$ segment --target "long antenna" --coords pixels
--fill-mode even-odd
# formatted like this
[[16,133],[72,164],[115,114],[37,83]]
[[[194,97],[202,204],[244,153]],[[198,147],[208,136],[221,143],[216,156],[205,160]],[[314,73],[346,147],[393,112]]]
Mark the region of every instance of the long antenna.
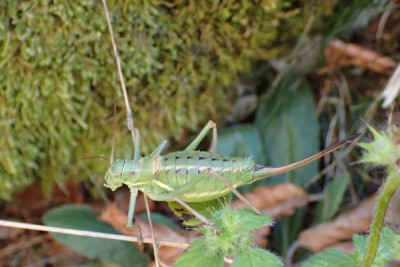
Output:
[[[134,146],[135,146],[135,155],[139,157],[139,144],[134,143],[136,139],[135,136],[135,130],[133,122],[132,113],[130,108],[128,96],[125,84],[121,66],[118,51],[114,37],[110,16],[106,1],[107,0],[102,0],[108,26],[113,48],[119,76],[119,78],[124,97],[125,104],[127,113],[127,118],[128,128],[131,132]],[[155,238],[149,208],[147,201],[146,196],[144,196],[145,200],[150,229],[153,242],[154,254],[155,259],[156,267],[159,267],[160,263],[158,249]]]
[[134,125],[133,121],[131,108],[130,108],[128,96],[122,71],[121,63],[120,62],[118,50],[116,44],[114,37],[109,11],[107,5],[106,0],[102,0],[103,5],[109,30],[109,32],[111,39],[114,53],[117,66],[120,83],[124,98],[126,109],[127,122],[128,128],[131,132],[134,144],[135,146],[135,140]]

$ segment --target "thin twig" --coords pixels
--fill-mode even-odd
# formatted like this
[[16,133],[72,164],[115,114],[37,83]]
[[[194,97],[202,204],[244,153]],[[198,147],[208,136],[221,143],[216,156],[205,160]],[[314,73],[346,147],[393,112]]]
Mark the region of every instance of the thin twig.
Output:
[[130,108],[128,96],[125,84],[120,61],[119,55],[112,28],[110,15],[109,12],[107,5],[106,0],[102,0],[106,17],[107,22],[111,39],[114,53],[118,71],[119,78],[124,97],[125,104],[127,113],[127,118],[128,128],[131,132],[132,134],[133,140],[135,140],[134,131],[134,125],[132,117],[132,112]]
[[[65,234],[98,238],[116,240],[132,242],[141,242],[149,244],[153,244],[152,238],[142,238],[131,236],[115,234],[104,233],[82,230],[73,229],[56,227],[25,223],[9,221],[4,220],[0,220],[0,226],[25,229],[30,230],[49,232]],[[183,241],[173,241],[165,239],[156,239],[157,245],[163,245],[173,247],[186,249],[191,244]]]
[[[154,254],[156,265],[159,261],[160,263],[160,259],[157,246],[157,242],[154,234],[152,220],[149,219],[149,224],[151,235],[152,242],[154,247]],[[148,205],[148,200],[146,195],[143,195],[144,199],[146,208],[147,216],[149,218],[151,218],[149,204]]]
[[[110,16],[106,1],[107,0],[102,0],[108,26],[113,48],[119,76],[120,81],[125,103],[127,114],[127,118],[128,128],[130,131],[132,136],[133,142],[135,149],[135,155],[139,155],[139,140],[137,145],[135,142],[136,138],[135,137],[135,130],[132,115],[132,113],[130,108],[128,96],[125,84],[118,52],[117,46],[115,40]],[[145,200],[148,218],[150,226],[152,238],[153,242],[155,240],[150,213],[146,197],[145,195]],[[153,244],[156,267],[159,267],[159,255],[157,246],[155,242]]]

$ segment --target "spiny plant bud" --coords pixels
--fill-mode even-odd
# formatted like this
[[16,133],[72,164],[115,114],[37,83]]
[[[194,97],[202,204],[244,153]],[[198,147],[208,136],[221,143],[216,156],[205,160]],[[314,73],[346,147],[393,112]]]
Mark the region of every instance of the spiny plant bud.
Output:
[[367,143],[363,143],[357,144],[361,147],[365,149],[361,160],[359,161],[362,163],[370,163],[376,165],[382,165],[389,166],[398,165],[400,158],[400,150],[394,141],[398,139],[393,140],[391,137],[393,137],[393,131],[383,132],[380,133],[370,126],[368,127],[374,138],[373,142]]

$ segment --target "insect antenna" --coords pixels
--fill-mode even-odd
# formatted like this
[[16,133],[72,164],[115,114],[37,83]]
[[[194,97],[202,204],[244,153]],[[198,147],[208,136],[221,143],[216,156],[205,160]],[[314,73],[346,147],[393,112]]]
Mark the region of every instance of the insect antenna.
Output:
[[113,118],[114,116],[113,127],[114,131],[113,132],[112,145],[110,159],[110,164],[112,164],[114,160],[113,158],[114,156],[115,141],[116,135],[115,135],[117,123],[116,116],[117,102],[116,104],[117,99],[117,95],[115,90],[114,92],[114,105]]
[[107,158],[100,156],[87,156],[89,157],[85,157],[77,159],[77,161],[84,160],[95,159],[99,159],[103,160],[108,163],[109,167],[111,167],[111,165],[107,159]]
[[[117,67],[117,70],[124,98],[126,109],[126,115],[128,124],[128,128],[130,131],[132,136],[135,154],[135,160],[140,159],[140,137],[139,132],[134,126],[131,108],[130,110],[129,100],[125,84],[120,61],[117,47],[113,32],[112,24],[111,21],[108,7],[107,6],[106,0],[102,0],[103,5],[106,19],[109,31],[110,38],[111,40],[115,58]],[[149,206],[147,202],[146,196],[144,196],[149,224],[153,243],[155,261],[156,267],[160,267],[160,262],[157,244],[155,238],[150,213]]]

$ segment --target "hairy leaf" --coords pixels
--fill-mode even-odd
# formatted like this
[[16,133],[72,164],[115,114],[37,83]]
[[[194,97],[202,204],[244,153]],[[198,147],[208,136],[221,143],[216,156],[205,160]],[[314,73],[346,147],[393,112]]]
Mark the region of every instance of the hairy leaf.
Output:
[[237,257],[231,266],[234,267],[239,267],[246,266],[250,267],[269,266],[278,267],[283,266],[283,263],[279,257],[268,251],[261,249],[257,248],[253,248],[251,249],[250,249],[245,253]]
[[327,249],[322,252],[312,256],[304,262],[301,266],[304,267],[345,267],[352,266],[352,262],[351,257],[347,254],[338,250],[334,249]]
[[207,245],[204,238],[199,238],[193,242],[191,247],[179,258],[174,266],[177,267],[185,267],[189,266],[198,267],[205,267],[203,266],[212,267],[223,267],[224,257],[222,251],[211,249],[213,248],[212,244]]
[[264,214],[260,215],[255,214],[252,210],[248,209],[238,209],[237,212],[239,223],[239,227],[241,227],[244,229],[250,230],[250,231],[266,226],[270,226],[274,223],[273,222],[272,218],[269,216]]

